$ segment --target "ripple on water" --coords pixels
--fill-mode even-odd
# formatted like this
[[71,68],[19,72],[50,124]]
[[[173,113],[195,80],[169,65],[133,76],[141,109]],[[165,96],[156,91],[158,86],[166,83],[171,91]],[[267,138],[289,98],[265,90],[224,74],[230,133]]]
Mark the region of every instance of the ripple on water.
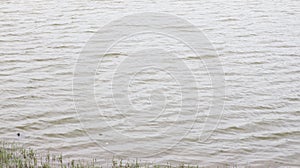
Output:
[[[300,28],[299,15],[299,2],[291,0],[283,1],[264,1],[260,0],[248,1],[184,1],[148,2],[137,0],[125,2],[113,1],[80,1],[70,0],[66,2],[36,0],[31,2],[13,0],[1,2],[0,11],[0,110],[0,138],[14,140],[43,151],[63,152],[69,157],[81,159],[95,157],[104,162],[114,155],[103,148],[110,147],[121,153],[129,153],[147,152],[145,146],[151,142],[163,142],[154,147],[163,150],[179,136],[176,132],[157,136],[142,137],[136,141],[120,141],[113,130],[117,128],[124,134],[142,135],[152,133],[174,123],[188,126],[191,120],[174,121],[175,114],[171,112],[162,114],[163,121],[151,121],[142,127],[136,127],[124,122],[126,118],[143,117],[142,114],[119,115],[114,108],[110,108],[109,85],[103,86],[111,81],[110,67],[118,64],[129,55],[125,52],[116,50],[105,55],[102,68],[95,74],[101,79],[95,82],[95,88],[101,90],[95,97],[103,101],[100,105],[103,114],[92,112],[90,118],[100,118],[86,128],[98,132],[98,140],[103,144],[102,148],[90,139],[81,125],[73,102],[72,81],[75,63],[82,49],[91,36],[102,26],[112,20],[130,13],[149,11],[154,11],[175,14],[191,22],[202,30],[218,51],[223,65],[226,82],[226,100],[223,116],[211,138],[202,143],[198,138],[202,131],[203,123],[206,119],[207,112],[211,95],[209,75],[203,65],[199,76],[201,105],[199,116],[190,132],[173,148],[150,158],[140,158],[147,161],[180,163],[184,162],[195,163],[206,166],[230,164],[277,167],[280,163],[286,166],[299,166],[300,112],[299,99],[300,77],[299,33]],[[176,47],[172,54],[176,53],[188,63],[192,64],[196,61],[210,59],[209,54],[200,56],[189,53],[186,48]],[[139,90],[146,90],[145,84],[152,82],[151,87],[159,92],[171,90],[160,86],[159,79],[146,79],[154,73],[144,73],[145,81],[136,82],[141,87],[134,91],[138,97]],[[150,38],[135,38],[139,45],[133,45],[134,49],[147,44]],[[167,45],[159,36],[155,36],[157,41]],[[176,28],[186,31],[185,26]],[[161,25],[166,28],[174,25]],[[166,49],[173,49],[170,44]],[[126,42],[127,48],[131,44]],[[137,96],[135,100],[141,101]]]

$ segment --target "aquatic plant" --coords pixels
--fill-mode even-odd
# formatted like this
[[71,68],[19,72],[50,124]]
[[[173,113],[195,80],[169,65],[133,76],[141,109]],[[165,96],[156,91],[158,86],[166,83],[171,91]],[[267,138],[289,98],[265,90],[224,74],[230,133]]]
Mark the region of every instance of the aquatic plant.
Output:
[[[97,163],[96,159],[92,159],[92,161],[73,160],[67,161],[64,159],[62,154],[58,155],[48,153],[44,154],[39,153],[34,150],[29,148],[25,148],[20,145],[14,143],[0,142],[0,168],[95,168],[102,167],[101,163]],[[112,159],[112,163],[111,163],[103,167],[122,168],[139,168],[143,167],[148,168],[148,167],[161,168],[166,168],[179,167],[183,168],[186,167],[191,168],[192,166],[182,164],[178,166],[173,166],[169,163],[165,165],[158,165],[147,163],[142,163],[137,160],[133,162],[125,162],[121,160]]]

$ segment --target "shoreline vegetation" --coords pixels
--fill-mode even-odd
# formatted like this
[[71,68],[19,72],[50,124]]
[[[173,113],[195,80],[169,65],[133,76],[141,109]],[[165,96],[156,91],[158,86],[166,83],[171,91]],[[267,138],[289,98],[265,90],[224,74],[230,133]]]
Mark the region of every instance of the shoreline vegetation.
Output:
[[149,163],[141,163],[137,161],[131,162],[125,162],[122,160],[118,160],[112,159],[112,162],[104,166],[98,163],[98,165],[96,159],[92,159],[92,161],[74,160],[68,160],[64,159],[62,154],[58,155],[53,154],[49,153],[39,153],[34,150],[29,148],[25,148],[20,145],[13,143],[9,143],[0,141],[0,168],[97,168],[101,167],[124,168],[139,168],[143,167],[148,168],[148,167],[161,168],[170,168],[175,167],[186,168],[199,167],[197,166],[192,166],[183,164],[177,166],[169,164],[163,165],[157,165]]

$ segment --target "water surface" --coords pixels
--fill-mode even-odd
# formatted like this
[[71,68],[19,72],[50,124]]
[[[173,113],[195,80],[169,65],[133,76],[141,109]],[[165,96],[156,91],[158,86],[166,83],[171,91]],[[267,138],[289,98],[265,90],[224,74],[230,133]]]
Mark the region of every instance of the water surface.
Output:
[[[300,6],[298,1],[291,0],[283,1],[278,0],[267,2],[261,0],[243,1],[174,1],[146,2],[141,0],[123,1],[70,0],[64,1],[44,1],[40,0],[22,1],[6,0],[0,2],[0,109],[0,138],[16,140],[28,146],[45,151],[62,152],[71,158],[88,158],[95,157],[101,161],[110,160],[114,154],[100,147],[88,137],[78,119],[73,100],[72,87],[73,72],[79,55],[89,38],[104,25],[123,16],[138,12],[163,12],[176,15],[199,27],[215,47],[223,64],[226,88],[226,99],[222,118],[210,139],[204,143],[198,141],[197,136],[203,122],[202,118],[196,121],[199,127],[194,129],[175,146],[158,155],[140,159],[153,162],[180,162],[195,163],[206,166],[224,163],[251,165],[299,165],[300,137],[299,125],[300,115],[300,54],[300,30]],[[110,117],[113,128],[124,134],[136,137],[156,133],[146,125],[135,131],[133,123],[152,117],[157,114],[128,114],[127,124],[123,118],[117,115],[106,97],[110,94],[108,85],[112,69],[127,53],[114,48],[103,61],[103,69],[98,71],[95,80],[95,96],[101,110]],[[167,74],[151,70],[144,70],[137,78],[131,99],[139,110],[147,107],[147,94],[141,93],[153,90],[170,94],[173,109],[154,125],[160,131],[168,125],[168,121],[176,120],[176,103],[179,99],[177,86]],[[115,133],[111,127],[103,127],[92,123],[90,129],[99,129],[99,138],[103,144],[120,155],[146,153],[152,150],[164,150],[168,145],[173,143],[173,137],[181,136],[176,133],[144,138],[134,141],[114,138]],[[209,77],[203,65],[199,72],[201,106],[199,107],[204,113],[208,110],[211,94]],[[157,35],[131,38],[119,45],[132,49],[132,44],[140,44],[141,49],[147,45],[157,44],[166,47],[170,40]],[[197,58],[187,51],[184,46],[172,48],[168,48],[192,66]],[[148,141],[157,142],[156,146],[147,146]],[[96,113],[94,117],[101,121],[106,120]],[[187,124],[193,122],[187,120],[182,123]],[[19,131],[22,137],[16,136]]]

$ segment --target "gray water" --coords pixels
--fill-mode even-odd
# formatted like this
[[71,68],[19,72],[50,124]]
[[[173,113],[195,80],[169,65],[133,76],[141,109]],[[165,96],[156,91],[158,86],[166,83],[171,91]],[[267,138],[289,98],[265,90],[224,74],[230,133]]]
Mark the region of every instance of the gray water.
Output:
[[[161,163],[171,162],[176,163],[183,162],[207,166],[229,164],[261,166],[265,165],[274,166],[281,165],[299,166],[300,150],[300,73],[300,39],[300,3],[295,0],[276,0],[267,2],[262,0],[242,1],[150,1],[146,2],[139,0],[127,1],[101,0],[85,0],[50,1],[34,0],[26,1],[2,0],[0,4],[0,112],[0,138],[19,142],[35,149],[57,153],[62,153],[71,158],[96,158],[104,163],[114,156],[127,159],[134,159],[140,155],[140,160]],[[158,71],[147,70],[140,73],[131,98],[138,109],[143,109],[147,104],[147,95],[143,91],[165,92],[170,95],[174,109],[164,116],[151,127],[145,125],[134,128],[141,121],[149,122],[147,119],[158,115],[156,110],[151,114],[125,114],[125,118],[116,114],[107,97],[110,93],[109,86],[111,67],[116,66],[127,53],[114,48],[103,61],[104,70],[99,70],[95,78],[95,98],[98,103],[100,114],[96,112],[88,119],[79,118],[75,106],[73,94],[73,74],[77,59],[89,39],[103,26],[113,20],[129,14],[148,11],[169,13],[185,19],[199,28],[214,46],[223,65],[226,93],[223,114],[216,128],[210,138],[204,142],[198,141],[198,134],[204,121],[201,117],[195,121],[185,119],[178,124],[198,123],[185,137],[175,132],[153,135],[169,127],[169,121],[179,121],[176,117],[176,103],[180,97],[177,93],[178,89],[169,76]],[[208,112],[211,94],[208,75],[203,65],[199,70],[201,104],[199,108],[203,113]],[[120,45],[129,50],[135,48],[134,44],[140,44],[142,50],[144,44],[157,43],[165,47],[168,43],[160,35],[135,37]],[[184,47],[174,47],[169,48],[192,66],[197,59],[188,53]],[[144,158],[144,153],[152,153],[161,152]],[[101,123],[106,120],[108,115],[110,120],[106,126]],[[97,135],[89,135],[87,130],[93,130]],[[79,120],[92,122],[87,126]],[[21,136],[17,137],[19,131]]]

